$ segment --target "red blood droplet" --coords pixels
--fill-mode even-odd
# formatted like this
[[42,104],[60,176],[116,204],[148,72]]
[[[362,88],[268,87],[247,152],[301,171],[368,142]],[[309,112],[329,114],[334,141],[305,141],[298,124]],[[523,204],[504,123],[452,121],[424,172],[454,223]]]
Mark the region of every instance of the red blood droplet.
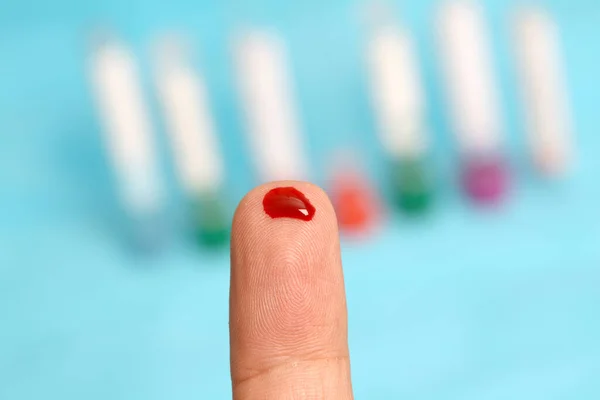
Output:
[[310,221],[314,217],[316,210],[304,194],[292,187],[282,187],[273,189],[266,194],[263,200],[263,206],[266,214],[273,218],[289,218],[298,219],[306,221]]

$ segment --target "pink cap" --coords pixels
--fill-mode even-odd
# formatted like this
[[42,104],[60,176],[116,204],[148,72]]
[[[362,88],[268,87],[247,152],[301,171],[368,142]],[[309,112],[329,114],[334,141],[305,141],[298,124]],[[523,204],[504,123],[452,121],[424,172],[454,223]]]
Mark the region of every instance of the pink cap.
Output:
[[476,202],[482,204],[494,204],[500,202],[504,197],[507,191],[509,180],[508,167],[504,159],[498,156],[468,158],[463,166],[462,175],[462,182],[464,189],[471,198]]

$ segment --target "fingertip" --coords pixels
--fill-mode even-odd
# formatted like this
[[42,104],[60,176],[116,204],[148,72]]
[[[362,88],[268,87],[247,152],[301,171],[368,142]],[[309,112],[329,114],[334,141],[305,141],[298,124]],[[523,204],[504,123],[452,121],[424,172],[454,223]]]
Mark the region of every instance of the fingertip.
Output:
[[[231,260],[230,324],[232,375],[233,382],[243,382],[259,374],[261,385],[270,380],[279,367],[296,363],[306,366],[307,371],[319,371],[322,365],[333,366],[323,360],[348,360],[346,304],[336,216],[329,197],[320,187],[305,182],[285,181],[266,184],[253,189],[242,199],[235,213],[232,230]],[[317,380],[323,378],[320,373],[315,375]],[[303,209],[301,213],[294,212],[295,208]]]

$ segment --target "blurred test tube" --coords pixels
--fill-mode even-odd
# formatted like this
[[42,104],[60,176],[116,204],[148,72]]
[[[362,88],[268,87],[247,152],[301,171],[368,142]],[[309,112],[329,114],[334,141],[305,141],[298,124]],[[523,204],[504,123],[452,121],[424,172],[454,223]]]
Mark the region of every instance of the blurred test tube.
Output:
[[527,128],[533,162],[542,175],[555,178],[567,172],[572,156],[572,125],[562,59],[559,47],[559,38],[558,27],[549,14],[542,9],[536,8],[523,8],[517,13],[514,26],[515,32],[514,37],[527,123]]
[[428,141],[425,123],[425,99],[414,42],[408,31],[390,18],[390,9],[374,4],[372,24],[367,53],[373,104],[377,119],[380,139],[390,159],[392,167],[392,186],[395,202],[401,209],[410,213],[424,212],[429,206],[432,194],[432,189],[427,164]]
[[99,110],[104,124],[105,142],[115,168],[119,191],[124,209],[130,221],[137,244],[146,249],[154,248],[160,244],[164,231],[164,196],[162,183],[159,172],[154,148],[152,127],[141,86],[138,68],[133,55],[126,45],[113,38],[104,38],[94,47],[90,61],[90,74]]
[[499,202],[504,196],[508,185],[508,167],[501,136],[502,128],[496,83],[494,78],[490,45],[486,23],[481,4],[475,1],[465,0],[453,0],[442,5],[438,16],[438,32],[439,47],[454,131],[459,147],[462,165],[461,178],[466,193],[476,202],[486,204]]
[[189,204],[188,214],[186,219],[190,224],[194,235],[201,244],[212,246],[222,245],[227,242],[229,235],[229,223],[226,213],[222,193],[224,166],[217,139],[215,126],[211,114],[206,86],[200,76],[193,67],[189,48],[184,38],[176,35],[167,35],[160,39],[155,50],[155,80],[179,177]]
[[282,39],[271,31],[252,30],[240,36],[235,48],[235,57],[241,101],[245,112],[247,132],[249,136],[254,163],[256,167],[261,181],[266,182],[282,180],[302,180],[308,177],[308,166],[304,150],[289,70],[286,47]]

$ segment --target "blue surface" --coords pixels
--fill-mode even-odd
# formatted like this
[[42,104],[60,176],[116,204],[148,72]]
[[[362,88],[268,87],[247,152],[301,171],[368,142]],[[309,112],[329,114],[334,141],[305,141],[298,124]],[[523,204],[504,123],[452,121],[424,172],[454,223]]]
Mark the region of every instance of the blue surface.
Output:
[[[360,56],[359,6],[345,1],[247,2],[192,1],[98,2],[59,1],[2,2],[0,20],[0,399],[228,399],[228,255],[199,253],[178,232],[164,254],[146,259],[133,256],[115,234],[120,228],[111,179],[84,71],[86,35],[93,22],[109,22],[132,44],[147,67],[149,40],[164,28],[186,26],[201,44],[203,65],[208,79],[228,166],[231,208],[254,183],[245,151],[227,50],[228,28],[240,21],[278,26],[290,44],[302,115],[316,182],[325,183],[329,153],[346,140],[362,150],[368,172],[375,179],[381,176],[380,152],[373,132]],[[600,6],[593,0],[547,2],[561,25],[576,116],[579,163],[569,181],[548,185],[535,180],[527,167],[506,24],[508,11],[516,1],[487,1],[508,124],[509,146],[518,177],[511,202],[501,211],[492,213],[473,210],[461,200],[452,183],[454,158],[442,104],[430,30],[434,0],[403,3],[404,18],[417,34],[424,63],[435,143],[434,156],[441,184],[437,210],[427,221],[393,220],[370,242],[344,244],[354,385],[358,399],[600,399],[600,180],[600,138],[598,134]],[[172,191],[171,206],[174,214],[181,203],[173,178],[167,150],[162,157]]]

